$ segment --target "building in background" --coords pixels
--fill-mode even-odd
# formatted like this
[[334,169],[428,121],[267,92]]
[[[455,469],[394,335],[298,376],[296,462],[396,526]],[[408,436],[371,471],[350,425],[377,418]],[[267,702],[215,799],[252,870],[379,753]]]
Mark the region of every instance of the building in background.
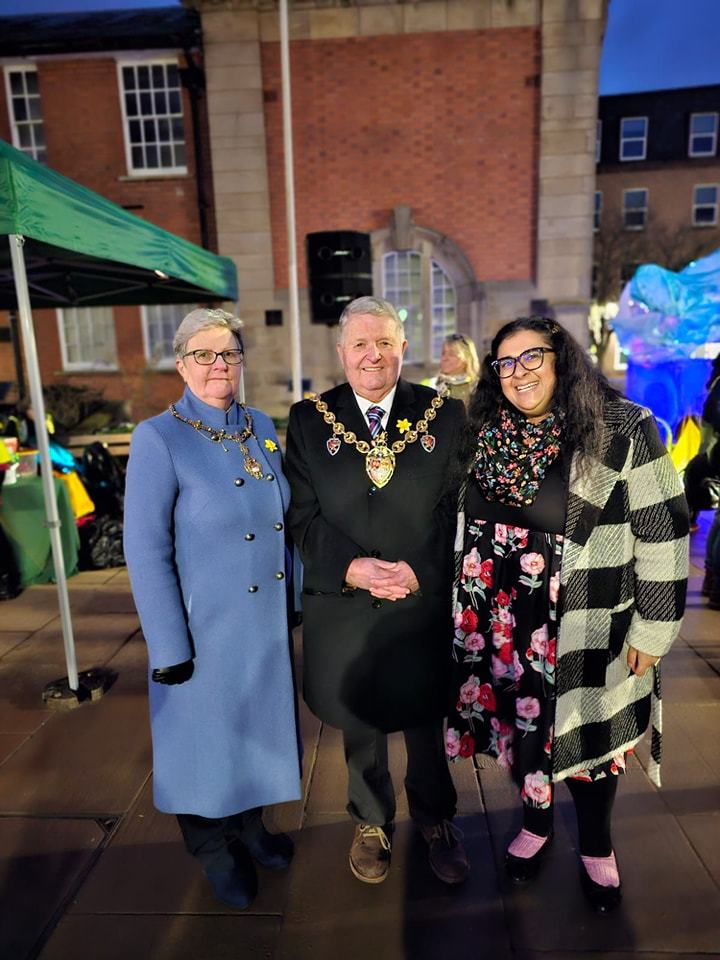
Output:
[[[677,272],[690,262],[720,247],[720,224],[717,216],[720,202],[720,160],[717,155],[720,114],[720,85],[707,86],[600,97],[596,139],[597,175],[594,209],[594,299],[599,306],[596,315],[597,333],[603,311],[611,319],[620,291],[641,263],[655,263]],[[623,362],[613,337],[603,367],[610,373],[622,370]]]
[[[409,348],[406,376],[418,380],[437,369],[442,335],[457,329],[471,333],[482,351],[502,322],[529,311],[551,309],[586,341],[591,272],[597,72],[606,8],[602,0],[574,3],[555,0],[425,0],[413,2],[305,0],[289,4],[295,187],[301,302],[304,377],[319,391],[339,380],[332,328],[310,322],[304,243],[306,235],[324,231],[358,231],[371,237],[373,293],[390,299],[406,311]],[[248,382],[250,394],[273,413],[288,407],[290,370],[280,51],[277,4],[266,0],[189,0],[202,17],[211,149],[220,252],[233,257],[238,268],[241,313],[248,322]]]
[[[304,245],[307,235],[337,231],[366,235],[372,256],[368,289],[395,302],[405,313],[409,348],[405,375],[418,380],[437,370],[442,336],[459,329],[472,335],[482,352],[501,323],[529,312],[552,311],[586,343],[592,260],[598,66],[607,0],[417,0],[411,3],[376,0],[296,0],[289,4],[295,186],[304,380],[320,391],[340,379],[333,327],[312,322]],[[237,263],[241,314],[246,322],[248,399],[281,417],[292,399],[278,5],[276,0],[184,0],[185,9],[25,18],[26,34],[4,34],[5,105],[0,104],[0,133],[54,167],[175,233],[215,249]],[[42,316],[44,376],[103,385],[110,397],[124,391],[136,417],[159,410],[176,391],[168,345],[176,316],[125,307],[96,316],[77,310]],[[136,24],[134,41],[107,28],[117,18]],[[157,29],[163,17],[176,17],[175,29]]]
[[[34,158],[144,218],[199,245],[216,251],[216,234],[205,106],[200,18],[195,11],[178,8],[25,16],[0,19],[0,136]],[[42,376],[45,385],[63,383],[100,389],[108,399],[126,400],[129,415],[139,418],[160,411],[179,391],[171,343],[178,319],[197,304],[132,307],[94,307],[90,305],[34,312]],[[15,380],[10,315],[0,313],[0,381]]]

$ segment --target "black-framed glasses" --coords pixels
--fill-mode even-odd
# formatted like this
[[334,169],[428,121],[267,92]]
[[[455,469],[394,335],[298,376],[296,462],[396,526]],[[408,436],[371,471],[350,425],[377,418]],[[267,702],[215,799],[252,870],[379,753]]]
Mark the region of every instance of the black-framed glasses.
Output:
[[242,362],[244,355],[242,350],[238,349],[229,349],[219,352],[208,349],[196,349],[183,355],[183,358],[192,355],[197,363],[201,365],[211,365],[215,363],[217,357],[221,356],[226,364],[231,365],[237,365]]
[[513,375],[518,362],[526,371],[532,371],[540,368],[543,364],[545,354],[555,352],[554,349],[546,347],[536,347],[524,351],[516,357],[507,356],[499,358],[491,362],[491,366],[496,374],[501,378],[507,378]]

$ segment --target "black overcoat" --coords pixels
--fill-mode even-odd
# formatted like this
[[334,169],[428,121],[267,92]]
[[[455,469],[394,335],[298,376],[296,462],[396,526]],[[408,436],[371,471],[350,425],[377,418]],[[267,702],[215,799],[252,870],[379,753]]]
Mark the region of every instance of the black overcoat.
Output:
[[[466,415],[461,401],[447,399],[427,430],[436,443],[428,453],[418,440],[396,456],[395,475],[383,489],[375,488],[365,472],[365,456],[344,442],[333,456],[327,446],[333,430],[310,400],[301,401],[291,408],[287,440],[286,473],[293,493],[287,520],[303,559],[304,696],[310,708],[325,723],[344,729],[363,723],[386,732],[412,727],[444,715],[447,701],[447,673],[452,636],[451,602],[454,517],[459,469],[457,457]],[[409,562],[420,584],[419,594],[394,602],[374,598],[366,591],[343,592],[344,576],[352,559],[367,556]],[[388,421],[388,444],[403,437],[396,424],[405,418],[413,427],[429,407],[436,391],[400,379]],[[321,396],[339,421],[360,439],[370,440],[369,430],[349,384],[339,385]]]

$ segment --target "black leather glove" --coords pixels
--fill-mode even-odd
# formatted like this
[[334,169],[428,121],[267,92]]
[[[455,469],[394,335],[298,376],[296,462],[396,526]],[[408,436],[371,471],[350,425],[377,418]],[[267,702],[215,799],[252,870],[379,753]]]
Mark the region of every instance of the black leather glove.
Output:
[[194,664],[192,659],[184,662],[163,668],[156,668],[152,670],[151,678],[153,682],[169,685],[181,684],[187,681],[192,677],[194,670]]

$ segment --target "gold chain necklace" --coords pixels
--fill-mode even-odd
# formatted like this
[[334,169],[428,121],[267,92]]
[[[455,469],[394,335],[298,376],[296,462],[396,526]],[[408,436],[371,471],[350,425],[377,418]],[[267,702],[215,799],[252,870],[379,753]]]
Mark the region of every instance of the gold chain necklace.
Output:
[[253,428],[252,418],[248,411],[243,405],[239,404],[244,414],[246,425],[243,431],[238,434],[229,434],[222,428],[218,429],[210,427],[199,420],[191,420],[178,413],[173,402],[169,406],[170,411],[175,418],[193,427],[203,438],[220,445],[226,454],[228,450],[223,441],[233,442],[237,444],[244,458],[244,470],[257,480],[263,480],[263,467],[260,462],[251,456],[244,442],[251,437],[257,441]]
[[[394,473],[397,454],[402,453],[408,444],[412,444],[420,437],[427,434],[429,422],[435,419],[438,411],[444,403],[444,396],[438,395],[432,398],[430,406],[412,428],[405,432],[402,439],[395,441],[387,447],[387,431],[382,431],[370,442],[358,438],[354,432],[348,431],[345,427],[328,408],[327,403],[316,394],[310,394],[307,399],[312,402],[327,424],[332,426],[333,436],[341,439],[347,444],[354,446],[358,452],[365,455],[366,472],[371,481],[379,488],[384,487],[391,479]],[[429,452],[433,450],[434,442],[429,448]],[[332,438],[327,444],[333,443]]]

